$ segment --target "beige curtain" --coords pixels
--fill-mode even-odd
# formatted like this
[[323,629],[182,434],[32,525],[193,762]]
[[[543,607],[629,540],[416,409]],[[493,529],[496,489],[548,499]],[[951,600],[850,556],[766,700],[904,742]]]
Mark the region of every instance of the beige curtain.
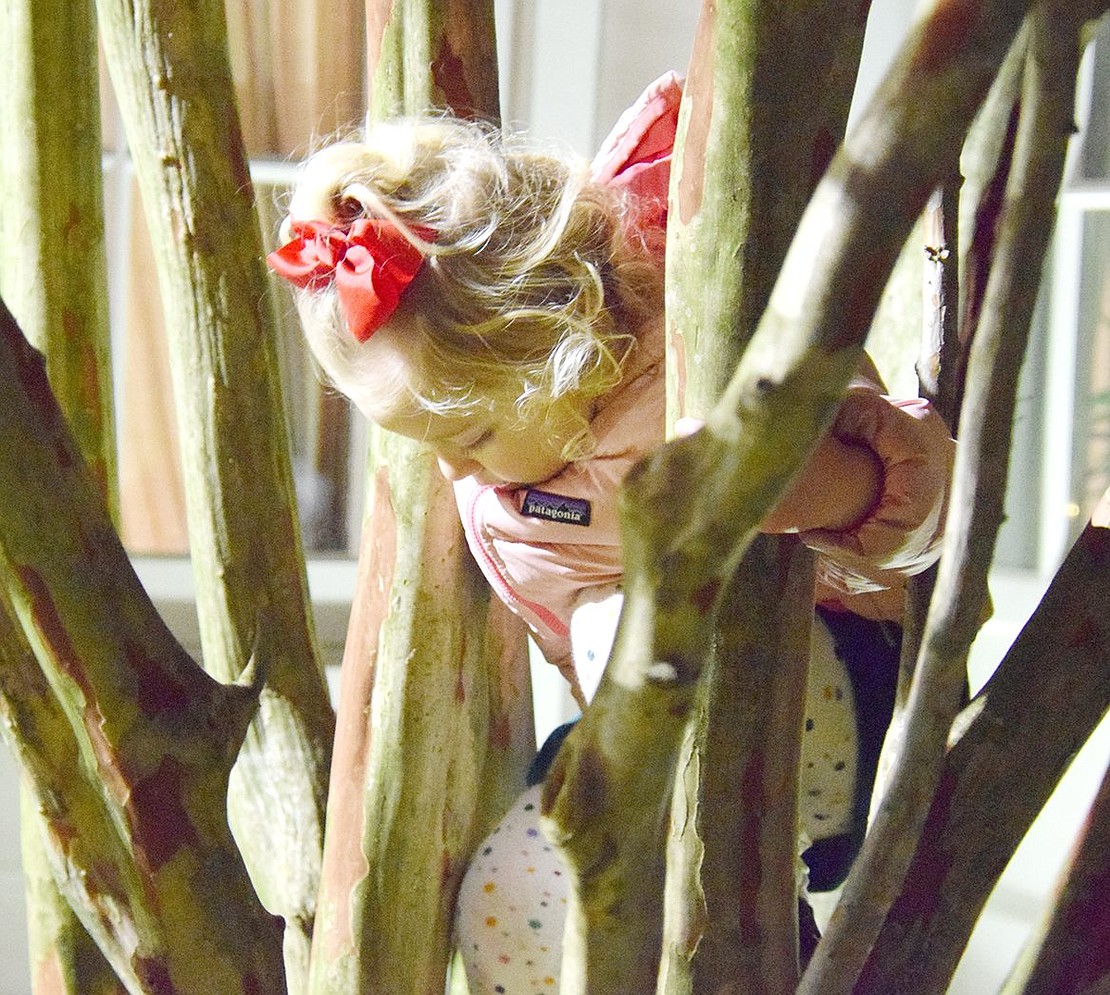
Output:
[[[228,34],[244,142],[257,171],[255,187],[265,244],[273,243],[284,190],[273,165],[299,160],[322,140],[359,124],[364,110],[364,5],[336,0],[227,0]],[[137,189],[130,175],[109,82],[102,84],[109,236],[109,269],[113,286],[125,299],[117,305],[115,334],[119,411],[121,516],[124,543],[135,554],[177,555],[187,553],[188,541],[171,383],[162,322],[162,306]],[[281,340],[295,469],[307,550],[351,550],[347,527],[350,453],[350,419],[347,403],[319,383],[301,344],[287,289],[274,283],[272,305]]]

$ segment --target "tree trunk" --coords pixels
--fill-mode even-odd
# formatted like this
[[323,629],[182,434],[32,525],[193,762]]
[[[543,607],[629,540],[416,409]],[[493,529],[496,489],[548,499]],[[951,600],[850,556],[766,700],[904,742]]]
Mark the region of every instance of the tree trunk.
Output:
[[[725,387],[766,304],[798,220],[845,127],[866,22],[858,10],[834,3],[782,5],[728,3],[704,5],[680,122],[667,249],[670,413],[702,416]],[[798,978],[796,873],[797,773],[813,599],[812,558],[791,550],[796,540],[759,536],[747,554],[749,562],[728,584],[717,621],[719,631],[704,706],[695,713],[694,757],[683,757],[678,802],[690,810],[674,824],[678,840],[671,857],[673,877],[687,880],[685,899],[670,887],[665,992],[792,991]],[[824,43],[812,45],[819,28]]]
[[239,129],[227,56],[223,6],[218,0],[170,6],[146,0],[98,0],[104,46],[142,192],[165,307],[185,476],[190,538],[205,666],[222,681],[236,680],[253,655],[264,682],[258,718],[252,726],[233,776],[229,804],[233,827],[264,904],[285,918],[290,984],[295,990],[304,986],[320,870],[326,791],[334,719],[314,642],[273,337],[267,318],[261,241]]
[[[811,553],[798,542],[753,543],[730,584],[722,603],[715,656],[703,682],[708,705],[697,716],[698,742],[691,755],[680,760],[680,770],[697,791],[692,803],[681,789],[672,815],[673,831],[693,849],[688,859],[691,894],[680,913],[678,945],[663,968],[664,991],[721,993],[793,991],[798,975],[797,870],[798,774],[813,603],[813,565]],[[668,903],[667,916],[677,914]]]
[[[1108,771],[1093,803],[1081,840],[1072,860],[1055,908],[1042,929],[1037,932],[1003,991],[1004,995],[1084,995],[1105,990],[1110,974],[1110,925],[1106,910],[1105,891],[1110,884],[1106,856],[1110,843],[1110,775]],[[1103,529],[1110,527],[1110,516],[1103,516]]]
[[[452,491],[427,451],[418,442],[376,431],[358,580],[344,661],[318,936],[313,946],[312,995],[349,995],[369,991],[414,995],[442,995],[450,952],[450,926],[455,894],[471,851],[524,786],[524,769],[534,750],[525,634],[520,622],[492,598],[466,548]],[[487,0],[383,2],[367,8],[372,116],[420,112],[436,107],[497,118],[492,6]]]
[[53,694],[47,693],[37,669],[12,666],[6,678],[13,710],[23,724],[15,741],[39,787],[55,874],[63,891],[129,991],[154,995],[237,991],[285,992],[279,924],[258,903],[224,816],[229,772],[257,703],[257,689],[219,685],[189,659],[160,620],[133,571],[109,519],[95,479],[85,465],[48,386],[41,358],[28,345],[5,307],[0,316],[0,500],[0,579]]
[[488,589],[468,557],[448,484],[407,441],[383,436],[364,529],[358,581],[343,669],[318,934],[313,949],[312,994],[347,995],[369,991],[419,995],[442,995],[449,956],[451,916],[455,893],[473,847],[523,787],[523,770],[533,748],[524,632],[502,607],[491,605]]
[[108,326],[95,19],[91,0],[78,0],[61,8],[47,0],[13,0],[4,7],[0,45],[3,84],[0,88],[0,139],[4,150],[0,188],[0,293],[32,344],[45,354],[50,384],[70,421],[82,453],[113,509],[117,506],[112,383]]
[[[0,141],[5,151],[0,164],[0,291],[29,337],[45,355],[52,388],[72,426],[79,447],[111,508],[115,509],[117,484],[109,347],[100,159],[101,153],[95,26],[92,1],[85,0],[63,7],[37,0],[18,0],[5,6],[0,38]],[[55,885],[44,845],[39,802],[24,784],[21,789],[22,856],[33,989],[37,993],[122,993],[123,987]],[[20,669],[38,666],[23,640],[12,640],[0,649],[7,666]],[[4,629],[14,632],[14,619],[9,619]]]
[[494,7],[491,0],[369,0],[367,7],[367,39],[369,91],[369,117],[378,119],[398,113],[417,113],[433,108],[446,108],[458,116],[500,120],[498,75],[494,23]]

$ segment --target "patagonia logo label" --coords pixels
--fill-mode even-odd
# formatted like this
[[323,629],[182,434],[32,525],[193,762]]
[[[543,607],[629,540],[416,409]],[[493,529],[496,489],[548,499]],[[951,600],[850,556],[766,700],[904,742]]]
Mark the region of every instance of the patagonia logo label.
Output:
[[524,516],[544,519],[556,522],[586,526],[590,524],[591,507],[589,501],[536,490],[528,490],[525,494],[521,511]]

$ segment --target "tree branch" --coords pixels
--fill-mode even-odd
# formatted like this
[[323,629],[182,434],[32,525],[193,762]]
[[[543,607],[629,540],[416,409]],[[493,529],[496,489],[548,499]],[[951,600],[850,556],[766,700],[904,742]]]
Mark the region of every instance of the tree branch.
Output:
[[1091,523],[1078,539],[1038,607],[986,686],[966,711],[968,726],[944,759],[936,790],[902,889],[888,915],[854,991],[858,993],[945,992],[993,886],[1069,764],[1110,707],[1110,523]]
[[[120,977],[133,992],[162,993],[171,985],[183,994],[242,989],[245,982],[278,994],[285,990],[279,924],[258,902],[224,817],[228,775],[257,704],[257,689],[220,685],[202,671],[178,645],[148,599],[111,524],[98,487],[84,463],[47,384],[42,360],[28,345],[5,307],[0,312],[0,521],[0,582],[75,736],[80,759],[69,771],[59,771],[70,737],[51,745],[51,769],[63,777],[64,805],[95,804],[97,812],[75,811],[72,823],[57,815],[56,799],[43,794],[60,886]],[[96,776],[97,792],[69,786],[86,771]],[[103,838],[85,827],[105,827]]]
[[205,666],[222,681],[238,680],[253,653],[265,679],[257,721],[252,726],[232,779],[229,803],[232,823],[265,904],[286,919],[289,964],[294,988],[304,983],[318,887],[334,716],[315,645],[278,370],[276,338],[268,320],[261,238],[240,130],[228,57],[224,5],[218,0],[169,5],[152,0],[97,0],[104,50],[137,174],[157,266],[170,351],[184,473],[191,554]]
[[1110,883],[1106,855],[1110,847],[1110,775],[1108,771],[1092,805],[1086,825],[1052,914],[1028,947],[1015,972],[1003,989],[1003,995],[1089,995],[1104,989],[1110,973],[1110,923],[1107,918],[1105,897]]
[[[703,4],[675,146],[667,251],[668,401],[671,416],[686,413],[702,416],[723,391],[755,329],[807,201],[844,134],[866,20],[866,10],[835,2],[782,4],[712,3]],[[735,990],[794,991],[798,969],[796,859],[797,771],[813,603],[812,558],[801,553],[794,537],[758,536],[724,588],[714,649],[688,745],[682,752],[669,851],[662,992]]]
[[[627,479],[622,498],[625,544],[625,603],[612,658],[595,702],[570,738],[548,782],[543,808],[560,826],[576,871],[588,870],[598,899],[610,912],[607,929],[595,931],[588,940],[624,951],[629,969],[622,990],[641,990],[652,935],[618,914],[648,896],[661,877],[655,867],[673,765],[698,678],[712,647],[713,620],[721,591],[767,510],[806,458],[833,415],[854,368],[883,285],[908,234],[936,183],[955,169],[959,144],[1024,14],[1023,3],[948,0],[916,29],[868,113],[834,160],[803,217],[768,307],[731,383],[699,434],[670,443],[638,466]],[[612,834],[591,830],[590,821],[611,825],[635,798],[638,816],[628,833],[647,847],[635,881],[600,871],[612,864]],[[584,989],[585,978],[564,978],[573,993]],[[606,979],[589,978],[590,990],[603,991]]]
[[[1035,71],[1040,49],[1030,62],[1017,143],[993,262],[970,355],[954,481],[942,559],[911,689],[904,735],[893,775],[856,865],[801,989],[826,995],[849,991],[900,888],[919,838],[941,770],[948,733],[963,698],[969,648],[979,628],[987,601],[987,577],[1002,513],[1018,376],[1025,349],[1038,283],[1030,274],[1039,274],[1050,235],[1071,114],[1077,58],[1076,31],[1060,28],[1074,53],[1061,73],[1058,49],[1047,77]],[[1049,17],[1043,6],[1034,17]]]

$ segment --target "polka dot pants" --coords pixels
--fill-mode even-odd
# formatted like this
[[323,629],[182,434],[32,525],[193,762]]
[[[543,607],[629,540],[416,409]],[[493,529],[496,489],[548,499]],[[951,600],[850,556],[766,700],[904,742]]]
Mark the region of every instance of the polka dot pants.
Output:
[[[461,884],[456,913],[456,938],[466,969],[471,995],[557,995],[561,962],[561,942],[566,913],[567,873],[554,847],[544,837],[539,824],[539,784],[523,793],[495,830],[479,846]],[[851,830],[858,816],[853,807],[858,768],[856,702],[851,679],[834,646],[833,634],[819,618],[814,627],[799,786],[800,852],[814,840],[828,840]]]
[[566,912],[566,882],[562,862],[539,828],[538,810],[541,785],[526,790],[495,830],[480,845],[466,873],[458,897],[457,942],[466,967],[470,995],[557,995],[562,935]]

